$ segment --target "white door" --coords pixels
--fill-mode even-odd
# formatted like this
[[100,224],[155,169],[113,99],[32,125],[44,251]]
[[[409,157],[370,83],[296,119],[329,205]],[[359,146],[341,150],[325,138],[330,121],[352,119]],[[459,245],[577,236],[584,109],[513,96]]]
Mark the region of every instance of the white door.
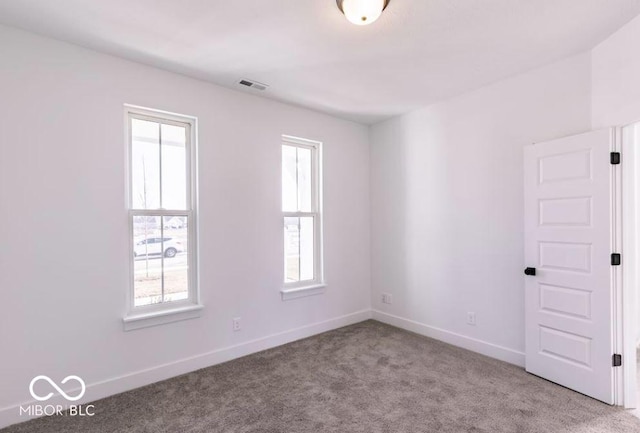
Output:
[[613,169],[610,158],[614,142],[613,130],[605,129],[533,145],[525,147],[525,265],[535,269],[535,275],[526,275],[525,311],[526,315],[526,371],[610,404],[614,403],[613,330],[613,274],[612,257],[614,241],[613,232]]

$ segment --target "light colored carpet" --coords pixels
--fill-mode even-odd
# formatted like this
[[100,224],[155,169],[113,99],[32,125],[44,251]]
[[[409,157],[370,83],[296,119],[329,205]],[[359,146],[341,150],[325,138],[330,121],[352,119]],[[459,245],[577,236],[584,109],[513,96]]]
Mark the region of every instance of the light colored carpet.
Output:
[[5,429],[2,433],[113,432],[281,432],[392,433],[427,432],[473,433],[523,432],[577,433],[596,432],[640,432],[640,420],[620,409],[614,408],[531,375],[514,366],[373,321],[367,321],[135,390],[95,402],[96,414],[93,418],[55,417],[42,418]]
[[[636,402],[640,402],[640,347],[637,348],[636,357],[636,375],[637,373],[636,380],[636,387],[637,391]],[[639,418],[640,418],[640,408],[636,407],[636,409],[630,411],[633,415]]]

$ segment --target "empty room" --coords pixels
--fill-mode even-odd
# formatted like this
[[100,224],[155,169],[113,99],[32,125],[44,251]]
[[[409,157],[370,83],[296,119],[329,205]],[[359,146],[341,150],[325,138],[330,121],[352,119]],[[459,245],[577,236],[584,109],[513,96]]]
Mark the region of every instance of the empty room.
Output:
[[640,433],[640,0],[1,0],[0,17],[0,433],[232,433],[239,432],[426,433]]

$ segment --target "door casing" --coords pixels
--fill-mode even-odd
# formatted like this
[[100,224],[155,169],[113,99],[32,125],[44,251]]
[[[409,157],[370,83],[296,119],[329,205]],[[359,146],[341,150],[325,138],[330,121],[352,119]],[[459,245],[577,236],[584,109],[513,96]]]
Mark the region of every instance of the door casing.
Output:
[[638,408],[637,391],[636,352],[638,330],[639,312],[638,295],[640,247],[640,122],[636,122],[618,129],[621,156],[620,207],[620,226],[621,245],[623,257],[620,293],[621,304],[620,313],[616,318],[616,331],[623,356],[623,367],[618,379],[620,393],[619,404],[629,409]]

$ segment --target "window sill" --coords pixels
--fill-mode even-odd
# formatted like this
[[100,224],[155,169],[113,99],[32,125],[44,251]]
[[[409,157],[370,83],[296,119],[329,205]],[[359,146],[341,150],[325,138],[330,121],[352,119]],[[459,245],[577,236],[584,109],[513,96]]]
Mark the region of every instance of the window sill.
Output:
[[287,301],[304,297],[317,295],[321,294],[325,292],[326,284],[322,283],[303,287],[289,288],[281,289],[280,293],[283,301]]
[[190,305],[186,306],[170,309],[141,313],[132,314],[123,318],[123,323],[124,331],[129,331],[174,322],[196,318],[200,316],[203,306],[201,305]]

